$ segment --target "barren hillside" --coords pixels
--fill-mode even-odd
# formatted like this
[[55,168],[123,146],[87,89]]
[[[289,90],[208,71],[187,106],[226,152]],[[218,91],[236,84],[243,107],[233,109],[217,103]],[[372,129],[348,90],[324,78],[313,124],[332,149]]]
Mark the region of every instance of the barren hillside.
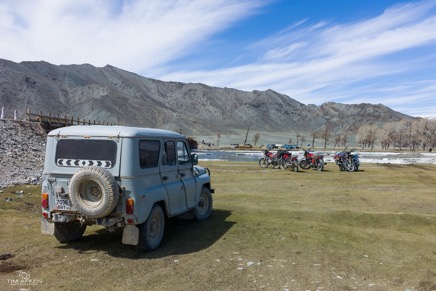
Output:
[[363,104],[349,105],[333,103],[326,103],[320,106],[302,104],[290,97],[272,90],[247,92],[234,89],[212,87],[202,84],[167,82],[147,78],[108,65],[100,69],[89,64],[56,66],[46,62],[28,62],[16,63],[0,59],[0,106],[4,106],[9,114],[16,108],[19,118],[24,118],[26,108],[30,108],[34,113],[40,111],[126,125],[161,128],[179,131],[187,135],[202,136],[213,136],[218,134],[222,136],[243,135],[250,123],[251,132],[259,132],[264,136],[270,134],[287,136],[297,133],[308,134],[323,127],[327,123],[337,132],[353,131],[362,124],[374,123],[381,124],[386,122],[412,118],[382,105]]

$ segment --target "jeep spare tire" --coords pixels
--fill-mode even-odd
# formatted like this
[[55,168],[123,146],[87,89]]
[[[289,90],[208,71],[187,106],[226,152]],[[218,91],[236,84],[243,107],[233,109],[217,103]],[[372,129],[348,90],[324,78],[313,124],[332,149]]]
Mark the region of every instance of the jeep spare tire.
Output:
[[76,209],[85,216],[91,218],[99,218],[104,217],[111,213],[117,204],[119,197],[119,190],[118,185],[113,175],[107,170],[103,168],[95,166],[82,167],[77,173],[72,176],[70,183],[70,194],[71,202]]

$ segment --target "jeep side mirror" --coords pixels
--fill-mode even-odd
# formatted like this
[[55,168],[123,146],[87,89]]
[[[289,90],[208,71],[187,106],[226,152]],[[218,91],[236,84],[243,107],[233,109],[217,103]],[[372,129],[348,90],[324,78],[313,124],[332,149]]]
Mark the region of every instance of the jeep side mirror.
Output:
[[197,165],[198,163],[198,155],[196,154],[191,154],[191,161],[193,165]]

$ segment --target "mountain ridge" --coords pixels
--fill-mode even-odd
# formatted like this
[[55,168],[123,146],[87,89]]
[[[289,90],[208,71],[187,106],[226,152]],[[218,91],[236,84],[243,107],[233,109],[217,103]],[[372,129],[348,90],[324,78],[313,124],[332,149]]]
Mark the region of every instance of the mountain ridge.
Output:
[[28,107],[33,111],[41,111],[113,123],[137,126],[170,129],[194,136],[239,135],[246,131],[249,124],[252,132],[285,134],[289,135],[299,133],[309,134],[322,129],[327,124],[336,132],[355,132],[360,125],[367,124],[382,125],[387,122],[414,118],[393,110],[383,104],[346,104],[327,102],[319,106],[311,104],[306,105],[295,100],[288,96],[269,89],[265,91],[254,90],[250,92],[229,88],[214,87],[199,83],[168,82],[144,77],[110,65],[103,67],[95,67],[89,64],[75,65],[54,65],[44,61],[15,63],[11,61],[0,59],[0,107],[19,109],[19,117],[24,117],[24,112]]

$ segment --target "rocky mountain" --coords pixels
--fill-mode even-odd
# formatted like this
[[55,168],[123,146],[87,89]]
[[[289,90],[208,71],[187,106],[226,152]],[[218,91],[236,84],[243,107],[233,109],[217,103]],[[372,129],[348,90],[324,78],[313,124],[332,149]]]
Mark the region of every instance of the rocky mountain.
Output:
[[348,105],[329,102],[319,106],[303,104],[285,95],[272,90],[247,92],[228,88],[220,88],[199,84],[160,81],[144,77],[109,65],[99,68],[88,64],[78,65],[62,65],[58,66],[45,62],[25,62],[17,63],[0,59],[0,105],[10,111],[17,110],[19,118],[25,119],[25,109],[30,108],[32,112],[40,112],[64,115],[119,124],[170,129],[194,136],[235,135],[244,135],[249,124],[251,132],[289,136],[298,132],[308,134],[329,124],[335,132],[355,131],[362,124],[374,123],[381,124],[386,122],[412,118],[382,105],[362,104]]

